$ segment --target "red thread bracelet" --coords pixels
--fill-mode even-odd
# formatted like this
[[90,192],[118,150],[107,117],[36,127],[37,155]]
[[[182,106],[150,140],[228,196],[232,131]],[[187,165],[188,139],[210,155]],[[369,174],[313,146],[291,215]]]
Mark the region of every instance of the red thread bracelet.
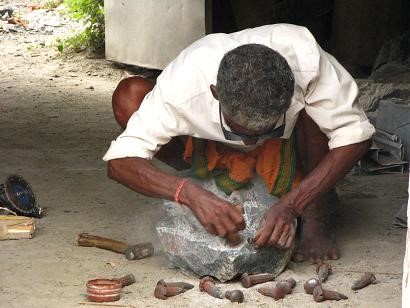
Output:
[[182,189],[187,182],[188,180],[188,178],[184,178],[184,180],[183,178],[179,184],[178,188],[176,190],[174,197],[174,201],[181,204],[180,199],[180,194],[182,190]]

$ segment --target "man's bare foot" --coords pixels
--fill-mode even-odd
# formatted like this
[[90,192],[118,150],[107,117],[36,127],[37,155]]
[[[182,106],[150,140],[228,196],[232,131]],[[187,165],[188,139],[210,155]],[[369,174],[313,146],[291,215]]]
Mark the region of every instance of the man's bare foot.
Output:
[[333,243],[329,229],[326,224],[318,220],[312,219],[303,219],[301,227],[301,237],[299,243],[293,256],[293,261],[297,262],[301,262],[308,260],[313,263],[318,263],[324,260],[335,260],[339,258],[339,252]]

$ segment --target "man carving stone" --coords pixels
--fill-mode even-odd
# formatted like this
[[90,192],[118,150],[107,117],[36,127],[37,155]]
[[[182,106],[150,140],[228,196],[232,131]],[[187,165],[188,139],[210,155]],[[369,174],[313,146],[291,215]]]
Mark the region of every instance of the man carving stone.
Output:
[[330,237],[328,223],[332,207],[331,196],[333,187],[367,151],[374,129],[363,112],[354,103],[358,88],[351,76],[331,55],[322,50],[306,28],[287,24],[276,24],[246,30],[230,34],[211,34],[197,41],[180,53],[178,57],[168,65],[158,78],[156,84],[140,77],[132,77],[121,81],[113,95],[113,109],[116,120],[125,130],[111,145],[104,158],[108,163],[108,176],[137,192],[148,196],[178,201],[190,208],[199,221],[210,233],[227,238],[233,242],[239,237],[238,232],[245,227],[242,215],[230,204],[192,182],[163,172],[150,162],[154,156],[177,168],[183,166],[182,155],[189,161],[196,176],[216,176],[221,188],[228,193],[248,183],[256,173],[261,176],[272,193],[280,197],[279,201],[267,211],[255,239],[255,246],[273,245],[287,249],[294,242],[296,228],[295,219],[300,217],[301,237],[295,256],[298,261],[309,259],[316,262],[322,259],[337,259],[339,254]]

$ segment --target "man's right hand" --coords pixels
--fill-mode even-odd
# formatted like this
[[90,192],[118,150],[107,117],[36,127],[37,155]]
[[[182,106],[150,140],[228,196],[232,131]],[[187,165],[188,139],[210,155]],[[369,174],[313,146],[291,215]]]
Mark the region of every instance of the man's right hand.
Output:
[[[184,204],[188,206],[200,222],[206,229],[210,233],[227,238],[232,245],[239,243],[240,239],[238,232],[245,228],[245,222],[241,212],[228,202],[218,197],[195,183],[188,181],[183,187],[179,195],[179,200]],[[141,158],[122,158],[118,159],[110,160],[108,164],[108,176],[120,183],[134,190],[147,196],[159,198],[165,198],[173,201],[175,193],[178,188],[181,178],[165,173],[152,164],[149,160]]]
[[230,243],[234,245],[239,243],[240,239],[238,232],[245,228],[245,222],[242,213],[229,202],[218,197],[214,194],[191,182],[188,182],[181,192],[181,201],[188,206],[205,229],[212,234],[227,238]]

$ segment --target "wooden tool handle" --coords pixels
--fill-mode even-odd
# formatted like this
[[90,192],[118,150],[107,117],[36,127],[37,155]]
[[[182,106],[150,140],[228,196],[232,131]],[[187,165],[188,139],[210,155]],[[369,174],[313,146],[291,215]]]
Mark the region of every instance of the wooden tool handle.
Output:
[[77,242],[79,246],[91,247],[95,247],[109,250],[120,253],[124,253],[124,251],[128,248],[128,244],[118,241],[111,239],[98,236],[91,235],[87,233],[80,233],[77,238]]

